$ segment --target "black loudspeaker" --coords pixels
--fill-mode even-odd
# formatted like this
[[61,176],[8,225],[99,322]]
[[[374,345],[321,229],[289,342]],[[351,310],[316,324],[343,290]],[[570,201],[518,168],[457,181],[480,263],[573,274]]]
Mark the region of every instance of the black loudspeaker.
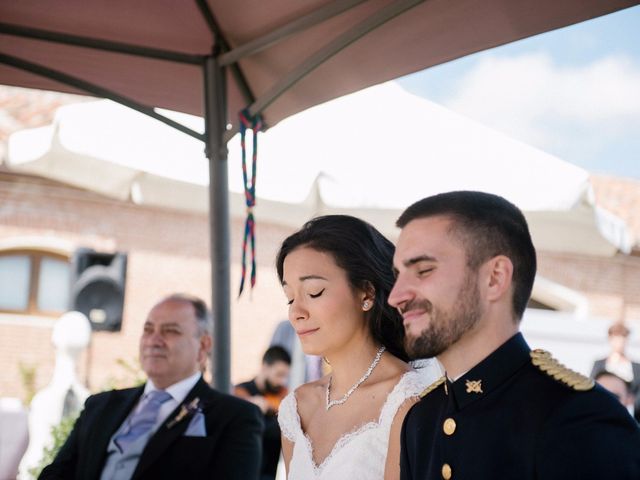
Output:
[[90,321],[93,330],[102,331],[117,331],[121,329],[124,300],[127,260],[127,255],[121,252],[111,253],[99,253],[90,249],[82,248],[75,251],[72,261],[72,276],[70,305],[72,310],[78,311],[86,315]]

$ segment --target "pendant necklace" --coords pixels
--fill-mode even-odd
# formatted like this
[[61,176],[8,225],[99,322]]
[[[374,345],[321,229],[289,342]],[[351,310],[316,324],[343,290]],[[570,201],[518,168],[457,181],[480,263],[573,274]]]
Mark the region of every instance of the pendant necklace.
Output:
[[332,377],[330,375],[326,391],[326,410],[328,411],[332,406],[344,404],[348,399],[362,383],[368,379],[379,362],[383,353],[385,350],[385,346],[382,346],[377,352],[373,361],[365,373],[340,399],[330,400],[330,393]]

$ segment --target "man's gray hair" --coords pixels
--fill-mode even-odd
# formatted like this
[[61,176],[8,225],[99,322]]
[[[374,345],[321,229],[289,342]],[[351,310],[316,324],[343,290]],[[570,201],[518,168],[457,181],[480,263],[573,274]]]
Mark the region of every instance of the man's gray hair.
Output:
[[163,298],[160,303],[167,301],[179,301],[189,303],[193,307],[198,326],[198,336],[202,336],[203,334],[207,334],[211,335],[213,322],[212,317],[205,302],[200,298],[193,295],[181,293],[175,293]]

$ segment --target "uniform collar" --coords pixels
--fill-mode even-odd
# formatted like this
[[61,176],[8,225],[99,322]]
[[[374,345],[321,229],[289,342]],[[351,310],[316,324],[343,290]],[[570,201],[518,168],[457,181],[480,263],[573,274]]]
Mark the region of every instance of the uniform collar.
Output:
[[525,364],[530,361],[530,349],[521,333],[517,333],[469,371],[453,382],[446,380],[456,405],[460,410],[475,401],[487,395],[493,390],[501,385]]

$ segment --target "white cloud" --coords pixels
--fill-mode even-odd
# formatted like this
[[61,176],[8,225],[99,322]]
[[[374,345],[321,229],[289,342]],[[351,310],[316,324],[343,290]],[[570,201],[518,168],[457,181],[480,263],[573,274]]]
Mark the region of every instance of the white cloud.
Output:
[[483,60],[460,81],[458,87],[445,103],[447,107],[483,122],[531,144],[550,151],[557,150],[558,145],[568,142],[587,142],[594,148],[606,142],[636,134],[640,128],[640,65],[625,57],[607,57],[583,66],[563,66],[555,64],[547,54],[531,54],[517,57],[488,57]]

